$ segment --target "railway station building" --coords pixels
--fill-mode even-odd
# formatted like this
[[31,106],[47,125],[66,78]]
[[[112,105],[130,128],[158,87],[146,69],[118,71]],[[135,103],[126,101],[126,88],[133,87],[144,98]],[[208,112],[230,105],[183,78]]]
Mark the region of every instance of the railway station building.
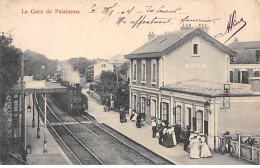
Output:
[[255,128],[260,127],[259,111],[258,110],[260,103],[260,94],[252,89],[258,87],[257,82],[254,87],[245,84],[230,83],[230,66],[237,56],[237,53],[210,36],[206,25],[200,25],[196,28],[187,25],[180,28],[181,30],[157,36],[150,32],[148,35],[148,42],[125,57],[130,60],[129,109],[130,115],[134,109],[142,113],[142,117],[144,122],[149,124],[152,119],[160,119],[167,124],[179,124],[183,131],[186,126],[190,126],[193,131],[198,131],[203,134],[207,134],[210,149],[217,149],[218,141],[217,137],[225,131],[260,134]]

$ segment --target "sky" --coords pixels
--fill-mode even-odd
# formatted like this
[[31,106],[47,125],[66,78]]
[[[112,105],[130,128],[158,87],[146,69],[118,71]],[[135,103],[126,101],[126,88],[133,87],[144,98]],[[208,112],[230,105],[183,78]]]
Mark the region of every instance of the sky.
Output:
[[[146,43],[148,39],[147,35],[151,30],[157,35],[179,30],[181,26],[188,24],[195,27],[201,24],[206,24],[209,28],[209,34],[214,37],[218,34],[222,33],[222,37],[216,37],[216,39],[223,43],[229,39],[225,44],[231,43],[236,36],[239,41],[260,41],[260,0],[219,0],[217,1],[209,0],[118,0],[39,0],[0,0],[0,32],[12,32],[14,39],[13,45],[24,50],[29,49],[45,55],[48,59],[55,59],[64,60],[75,57],[85,57],[89,59],[101,58],[108,59],[118,54],[128,54],[136,49]],[[145,23],[137,25],[142,19]],[[228,24],[231,29],[226,32]],[[74,13],[66,13],[67,9]],[[189,21],[184,19],[188,17]]]

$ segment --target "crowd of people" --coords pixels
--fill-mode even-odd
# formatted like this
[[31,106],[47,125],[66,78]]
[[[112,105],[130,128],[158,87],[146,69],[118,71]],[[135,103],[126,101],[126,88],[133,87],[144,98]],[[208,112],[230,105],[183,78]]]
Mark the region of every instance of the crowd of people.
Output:
[[190,158],[201,158],[211,157],[211,153],[208,147],[206,138],[201,134],[200,135],[198,131],[193,133],[191,132],[189,127],[187,126],[186,130],[184,131],[183,140],[181,137],[181,128],[179,124],[170,125],[166,125],[165,123],[160,120],[152,120],[151,124],[152,126],[152,138],[156,138],[157,137],[159,141],[159,144],[164,146],[168,148],[171,148],[175,146],[180,142],[184,142],[184,150],[190,153]]
[[[204,158],[211,157],[211,153],[208,147],[207,142],[207,136],[205,136],[197,131],[192,133],[189,126],[187,126],[184,132],[184,134],[181,134],[181,127],[178,123],[173,125],[167,124],[159,119],[155,120],[155,119],[151,121],[152,129],[152,138],[158,138],[159,144],[166,147],[167,148],[171,148],[177,145],[178,143],[183,142],[184,144],[184,150],[190,153],[190,158],[193,159]],[[136,126],[137,128],[141,128],[141,113],[136,111],[137,110],[133,110],[133,112],[130,117],[130,121],[136,122]],[[120,122],[124,122],[125,120],[125,113],[123,113],[123,109],[120,109]]]

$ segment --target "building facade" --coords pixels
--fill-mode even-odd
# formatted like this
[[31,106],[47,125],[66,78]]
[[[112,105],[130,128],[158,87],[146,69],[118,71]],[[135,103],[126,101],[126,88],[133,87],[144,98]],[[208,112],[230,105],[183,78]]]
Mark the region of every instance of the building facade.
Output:
[[[211,149],[217,148],[217,138],[223,130],[231,128],[236,124],[224,125],[226,124],[217,125],[224,119],[226,114],[222,111],[236,111],[237,102],[247,102],[252,99],[255,104],[260,104],[259,95],[252,92],[249,85],[238,85],[234,84],[230,85],[230,62],[234,62],[237,53],[219,42],[205,32],[205,26],[194,29],[187,25],[179,31],[158,36],[155,38],[151,39],[151,32],[148,36],[149,42],[124,57],[130,60],[130,71],[129,112],[131,113],[134,109],[142,113],[143,122],[150,123],[151,119],[160,119],[167,124],[176,124],[180,125],[183,131],[187,125],[194,131],[198,131],[209,136],[209,145]],[[255,121],[254,126],[260,126],[259,122]],[[230,87],[226,93],[225,86]],[[258,113],[255,109],[252,114]],[[230,120],[235,119],[231,117]]]
[[231,61],[230,70],[230,82],[239,83],[250,84],[250,79],[253,78],[259,78],[260,76],[260,41],[240,42],[236,38],[235,41],[228,45],[229,48],[237,52],[237,57],[232,63]]
[[86,68],[86,80],[89,81],[98,80],[103,70],[104,71],[109,71],[113,72],[114,68],[113,64],[112,64],[107,61],[102,61],[98,63],[97,63]]

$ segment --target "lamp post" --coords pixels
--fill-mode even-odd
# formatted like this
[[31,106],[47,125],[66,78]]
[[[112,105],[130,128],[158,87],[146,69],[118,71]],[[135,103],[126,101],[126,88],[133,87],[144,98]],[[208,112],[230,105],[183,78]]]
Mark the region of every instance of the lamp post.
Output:
[[46,103],[47,97],[46,99],[46,94],[44,94],[44,151],[42,152],[46,153],[47,151],[47,138],[46,140],[47,130],[46,126],[47,114]]
[[209,100],[206,100],[205,104],[204,102],[205,111],[210,114],[211,114],[210,105]]
[[39,123],[40,117],[39,113],[40,115],[39,110],[40,110],[39,107],[39,94],[37,94],[37,97],[36,95],[38,102],[38,111],[37,109],[38,115],[38,119],[37,132],[37,138],[40,138],[40,130]]
[[33,113],[32,124],[32,128],[36,127],[35,126],[35,122],[34,113],[35,108],[34,110],[35,106],[34,108],[35,100],[34,101],[35,97],[35,94],[33,92],[32,96],[33,102],[32,100],[33,104]]

